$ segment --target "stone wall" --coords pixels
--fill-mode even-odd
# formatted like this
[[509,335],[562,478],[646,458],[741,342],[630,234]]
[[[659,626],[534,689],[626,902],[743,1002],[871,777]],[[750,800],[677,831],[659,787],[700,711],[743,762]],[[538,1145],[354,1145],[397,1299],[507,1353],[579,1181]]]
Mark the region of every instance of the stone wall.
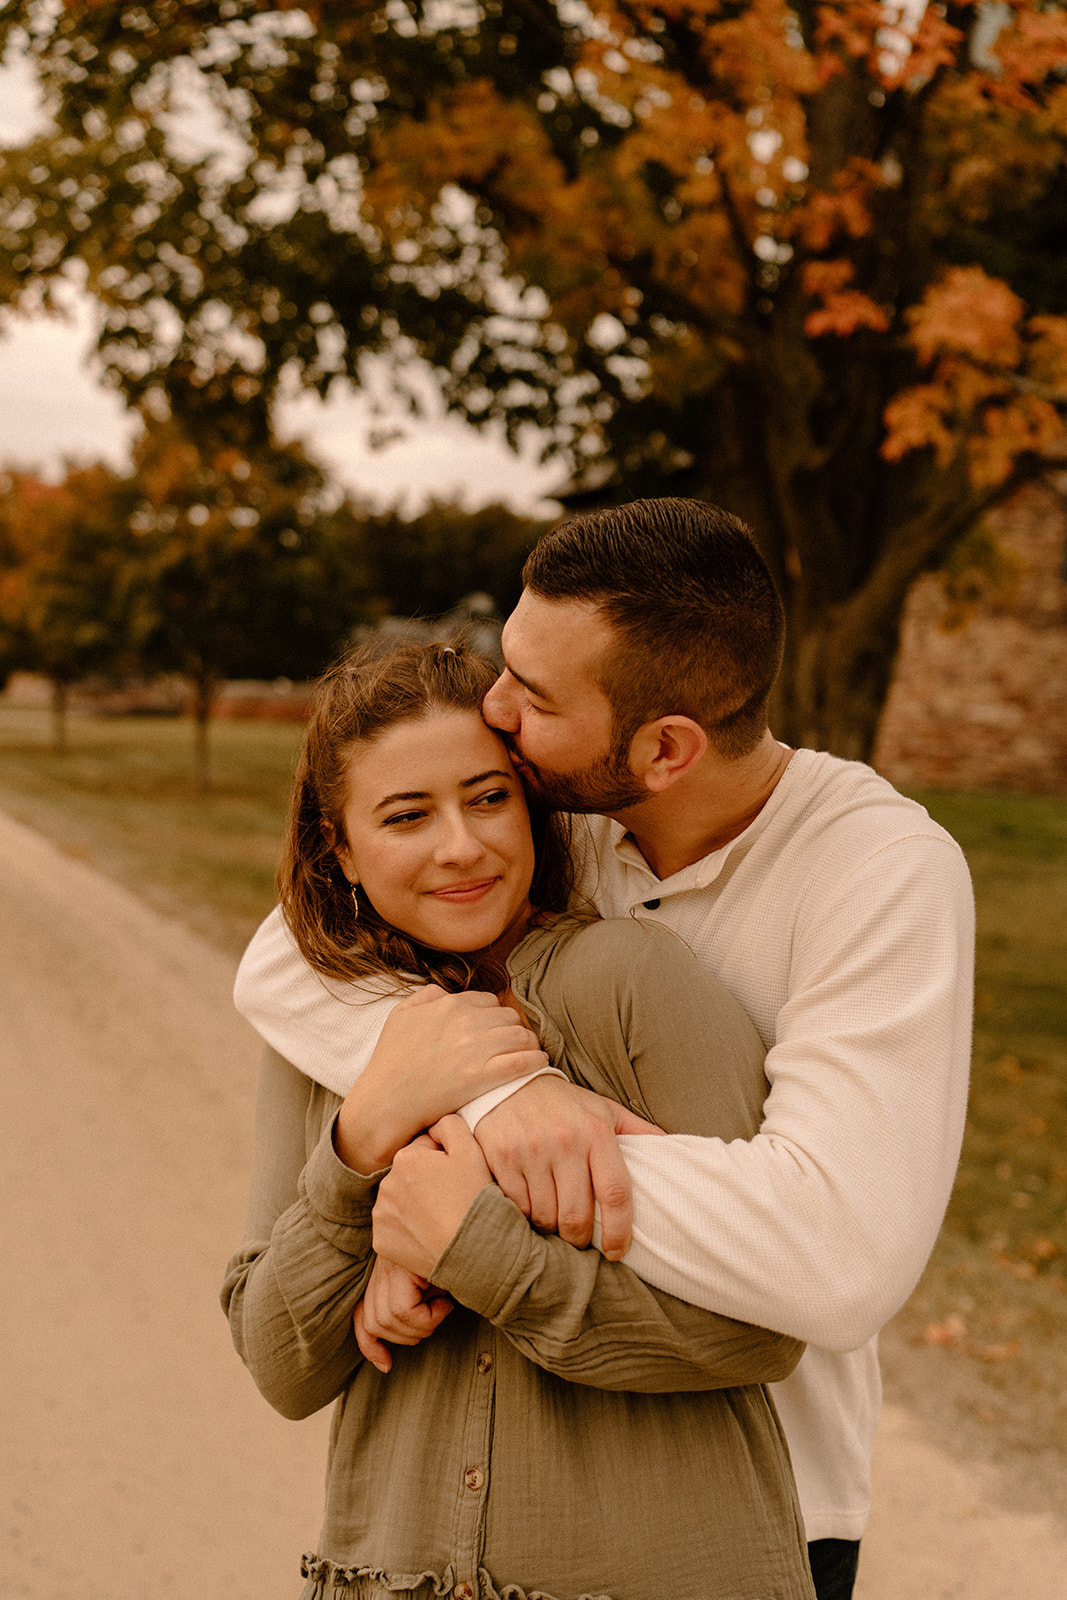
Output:
[[949,627],[943,582],[934,575],[915,583],[906,608],[898,667],[880,726],[873,764],[898,785],[1067,793],[1067,473],[1057,473],[1051,484],[1025,488],[989,522],[997,544],[1015,560],[1016,581],[981,602],[963,626]]

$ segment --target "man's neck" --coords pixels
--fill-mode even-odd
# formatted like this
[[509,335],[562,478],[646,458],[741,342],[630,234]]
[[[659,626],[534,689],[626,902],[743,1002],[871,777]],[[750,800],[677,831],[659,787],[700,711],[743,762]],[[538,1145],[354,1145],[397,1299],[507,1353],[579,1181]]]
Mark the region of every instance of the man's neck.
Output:
[[656,876],[664,880],[737,838],[757,817],[778,784],[794,751],[779,744],[768,730],[756,750],[738,760],[727,760],[709,751],[699,766],[668,789],[635,806],[614,814],[614,818],[627,829]]

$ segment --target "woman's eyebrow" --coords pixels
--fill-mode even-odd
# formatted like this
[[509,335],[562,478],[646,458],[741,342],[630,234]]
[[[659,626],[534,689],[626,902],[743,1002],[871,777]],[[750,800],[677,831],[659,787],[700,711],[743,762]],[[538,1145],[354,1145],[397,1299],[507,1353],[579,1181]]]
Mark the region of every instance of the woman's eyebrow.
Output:
[[373,809],[376,812],[398,801],[423,800],[430,798],[430,791],[403,791],[388,795],[375,805]]
[[515,775],[514,770],[509,772],[503,769],[492,769],[462,781],[460,787],[469,788],[490,779],[514,779]]
[[[372,811],[377,812],[390,805],[402,801],[425,800],[432,798],[431,791],[402,791],[390,794],[376,804]],[[461,781],[460,787],[464,789],[470,788],[490,779],[504,779],[510,782],[515,778],[514,772],[503,769],[491,769]]]

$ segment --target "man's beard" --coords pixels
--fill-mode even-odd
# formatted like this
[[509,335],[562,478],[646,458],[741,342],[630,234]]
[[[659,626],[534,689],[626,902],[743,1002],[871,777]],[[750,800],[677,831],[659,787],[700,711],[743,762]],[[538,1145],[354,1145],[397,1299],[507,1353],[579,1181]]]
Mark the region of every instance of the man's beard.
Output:
[[527,790],[548,809],[581,813],[613,814],[648,799],[648,791],[634,776],[623,754],[617,749],[587,766],[565,773],[549,773],[525,760],[511,740],[507,740],[509,748],[520,763],[520,775]]

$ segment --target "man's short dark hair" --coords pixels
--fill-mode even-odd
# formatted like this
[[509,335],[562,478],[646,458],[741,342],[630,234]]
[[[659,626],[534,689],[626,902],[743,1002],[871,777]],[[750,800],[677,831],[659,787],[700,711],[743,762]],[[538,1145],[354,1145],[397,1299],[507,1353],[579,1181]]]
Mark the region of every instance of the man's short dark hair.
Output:
[[524,565],[523,582],[531,592],[546,600],[592,602],[617,635],[595,664],[595,679],[612,706],[615,748],[625,750],[641,725],[671,713],[689,716],[705,729],[714,748],[729,758],[749,754],[765,731],[768,698],[781,664],[784,635],[784,611],[768,569],[743,522],[718,507],[692,499],[662,497],[574,516],[542,537]]

